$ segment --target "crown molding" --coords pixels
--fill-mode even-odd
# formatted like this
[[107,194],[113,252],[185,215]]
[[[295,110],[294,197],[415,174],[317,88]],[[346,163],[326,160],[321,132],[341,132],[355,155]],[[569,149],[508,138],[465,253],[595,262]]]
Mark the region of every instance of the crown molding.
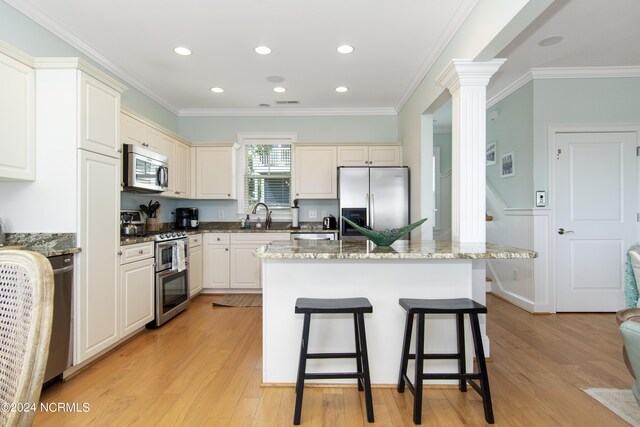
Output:
[[129,88],[104,72],[85,61],[79,58],[68,57],[60,58],[54,57],[50,58],[44,57],[39,57],[33,59],[33,67],[36,69],[76,69],[84,72],[96,78],[112,88],[122,93]]
[[531,68],[533,79],[566,79],[589,78],[625,78],[640,77],[640,66],[611,66],[609,67],[566,67],[544,68]]
[[529,82],[533,79],[532,73],[533,72],[529,71],[510,84],[488,100],[487,103],[487,109],[491,107],[500,101],[516,91],[523,86]]
[[101,54],[88,44],[80,39],[74,34],[67,30],[54,20],[42,12],[29,1],[5,0],[5,2],[70,45],[78,50],[107,70],[144,94],[174,114],[178,115],[178,109],[172,105],[155,92],[117,66]]
[[532,80],[559,79],[603,78],[635,78],[640,77],[640,66],[612,66],[610,67],[563,67],[533,68],[529,71],[500,91],[487,101],[487,108],[491,107],[517,90]]
[[335,108],[304,108],[300,109],[284,108],[257,108],[245,109],[241,108],[231,109],[220,109],[212,108],[210,109],[181,109],[178,114],[181,117],[220,117],[243,116],[249,117],[268,116],[393,116],[397,115],[397,111],[393,108],[345,108],[339,109]]
[[5,42],[0,39],[0,53],[10,57],[23,64],[33,68],[33,58],[28,54]]
[[421,65],[420,69],[416,73],[404,92],[398,103],[395,107],[395,111],[400,111],[426,76],[452,39],[463,23],[468,17],[479,0],[467,0],[464,4],[460,6],[456,13],[449,22],[447,26],[429,52],[426,58]]

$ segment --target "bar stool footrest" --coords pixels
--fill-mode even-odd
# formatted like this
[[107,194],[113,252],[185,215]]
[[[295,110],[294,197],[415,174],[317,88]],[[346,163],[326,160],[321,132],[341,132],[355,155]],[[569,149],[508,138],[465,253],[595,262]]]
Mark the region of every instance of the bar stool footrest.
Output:
[[360,379],[364,378],[364,374],[355,372],[357,373],[308,373],[304,374],[304,379],[350,379],[348,378]]
[[307,359],[318,359],[339,358],[354,358],[358,357],[358,353],[310,353],[306,355]]
[[421,376],[425,380],[437,380],[444,379],[457,380],[461,380],[482,379],[481,374],[471,374],[467,373],[463,374],[457,373],[425,373]]
[[[428,359],[460,359],[462,354],[458,353],[448,353],[438,354],[432,353],[430,354],[424,354],[423,357],[425,360]],[[408,357],[409,360],[414,360],[416,359],[416,355],[414,354],[409,354]]]

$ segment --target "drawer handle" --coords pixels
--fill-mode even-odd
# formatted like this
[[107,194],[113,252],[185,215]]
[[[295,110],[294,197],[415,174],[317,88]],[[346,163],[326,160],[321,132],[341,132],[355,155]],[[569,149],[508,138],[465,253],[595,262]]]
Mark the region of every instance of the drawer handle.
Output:
[[137,252],[140,254],[143,254],[144,251],[141,249]]
[[117,254],[117,255],[121,256],[122,255],[122,251],[118,251]]
[[227,248],[225,248],[225,251],[229,251],[229,249]]
[[218,241],[222,240],[218,237],[217,240]]

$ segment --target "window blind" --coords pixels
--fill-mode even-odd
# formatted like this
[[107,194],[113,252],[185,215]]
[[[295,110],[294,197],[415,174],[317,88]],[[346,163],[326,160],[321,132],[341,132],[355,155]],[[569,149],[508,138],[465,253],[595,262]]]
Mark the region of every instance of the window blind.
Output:
[[245,166],[244,189],[245,212],[249,211],[253,205],[260,202],[265,203],[271,209],[288,209],[291,205],[290,185],[291,179],[291,144],[245,144]]

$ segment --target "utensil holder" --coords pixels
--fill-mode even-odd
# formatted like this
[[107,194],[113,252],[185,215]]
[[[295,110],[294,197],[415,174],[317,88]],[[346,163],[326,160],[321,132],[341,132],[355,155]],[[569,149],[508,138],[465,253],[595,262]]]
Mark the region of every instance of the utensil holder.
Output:
[[148,218],[147,217],[146,222],[147,231],[159,231],[160,227],[160,223],[158,222],[158,218]]

